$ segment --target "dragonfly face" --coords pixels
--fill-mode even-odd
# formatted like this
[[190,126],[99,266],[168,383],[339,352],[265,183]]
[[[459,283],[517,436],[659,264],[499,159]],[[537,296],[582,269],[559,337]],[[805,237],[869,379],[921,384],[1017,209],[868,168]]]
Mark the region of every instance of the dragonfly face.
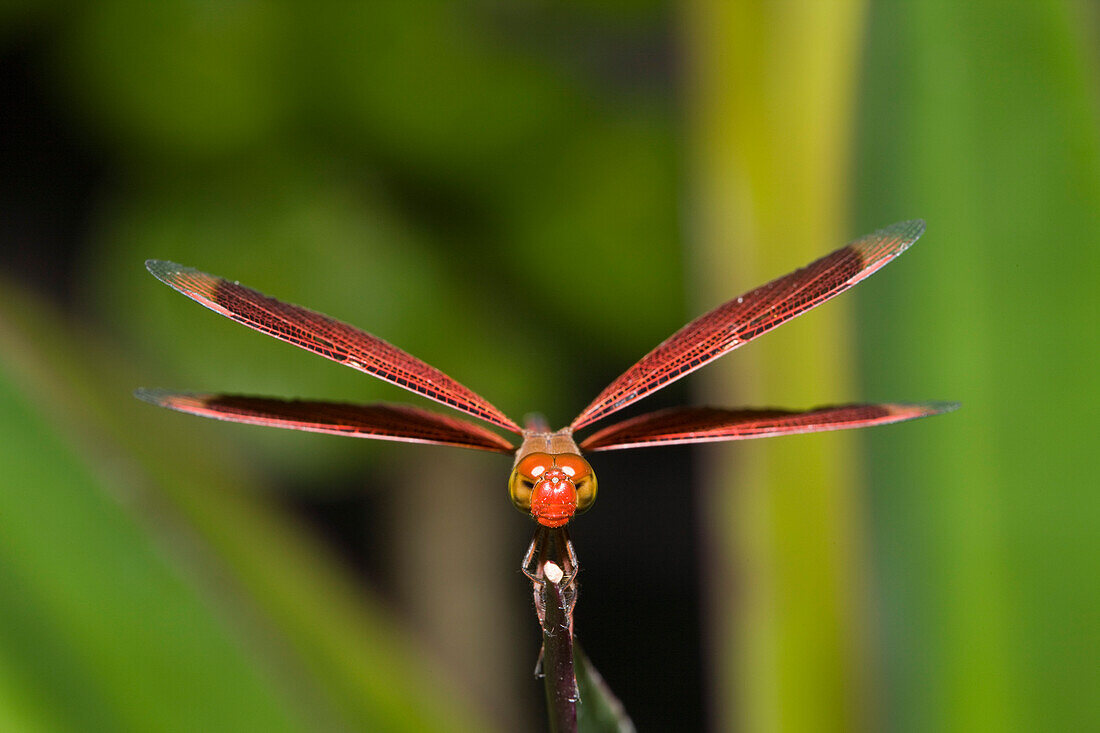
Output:
[[515,507],[525,513],[529,513],[541,525],[552,528],[566,525],[575,513],[586,511],[594,502],[597,491],[597,482],[594,472],[586,460],[577,453],[556,453],[533,452],[525,455],[516,463],[509,480],[509,493]]

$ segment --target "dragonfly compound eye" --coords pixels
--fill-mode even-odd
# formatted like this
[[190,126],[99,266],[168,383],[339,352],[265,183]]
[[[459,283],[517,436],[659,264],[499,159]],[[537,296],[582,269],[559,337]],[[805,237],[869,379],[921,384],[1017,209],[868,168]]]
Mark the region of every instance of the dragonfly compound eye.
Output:
[[571,454],[561,454],[556,456],[556,466],[569,476],[577,492],[577,512],[583,512],[590,508],[595,500],[597,492],[597,483],[595,475],[589,463],[581,455]]
[[553,465],[553,458],[545,453],[531,453],[524,457],[514,468],[509,480],[509,491],[510,497],[515,507],[522,512],[527,513],[531,510],[532,493],[541,476]]

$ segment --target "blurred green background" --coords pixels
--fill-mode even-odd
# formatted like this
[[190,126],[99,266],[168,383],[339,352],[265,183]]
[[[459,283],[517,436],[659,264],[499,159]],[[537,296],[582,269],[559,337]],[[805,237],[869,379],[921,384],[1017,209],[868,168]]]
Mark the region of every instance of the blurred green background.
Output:
[[1100,607],[1095,443],[1100,265],[1099,13],[1092,2],[635,1],[322,3],[98,0],[86,3],[8,1],[0,9],[0,476],[0,730],[524,730],[544,727],[540,685],[531,677],[539,640],[528,587],[517,569],[532,527],[505,499],[508,459],[453,449],[360,441],[204,421],[155,409],[129,396],[139,386],[365,401],[424,401],[219,318],[158,284],[141,265],[150,256],[190,264],[361,326],[438,366],[517,418],[534,409],[563,425],[609,380],[691,317],[889,222],[922,216],[929,229],[916,248],[853,292],[639,405],[639,410],[680,403],[805,407],[854,400],[960,400],[964,408],[949,416],[865,432],[595,455],[602,500],[573,530],[584,573],[576,624],[587,651],[642,730],[1098,730]]

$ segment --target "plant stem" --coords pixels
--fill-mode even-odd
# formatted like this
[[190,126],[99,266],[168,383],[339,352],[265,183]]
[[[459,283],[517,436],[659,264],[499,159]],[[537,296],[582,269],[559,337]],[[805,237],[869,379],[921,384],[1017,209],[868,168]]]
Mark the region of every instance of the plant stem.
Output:
[[574,669],[573,639],[569,609],[561,585],[561,571],[556,564],[549,562],[543,566],[543,582],[540,590],[544,616],[542,620],[543,636],[543,654],[542,661],[549,722],[552,733],[572,733],[577,731],[577,704],[579,697]]

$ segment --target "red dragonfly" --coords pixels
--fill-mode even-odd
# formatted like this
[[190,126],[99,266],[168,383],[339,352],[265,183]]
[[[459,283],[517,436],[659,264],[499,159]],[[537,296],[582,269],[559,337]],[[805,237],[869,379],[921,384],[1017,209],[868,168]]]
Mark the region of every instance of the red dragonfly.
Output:
[[651,351],[603,390],[569,425],[555,432],[535,418],[524,429],[479,395],[437,369],[372,334],[300,306],[284,303],[234,282],[166,261],[150,260],[145,265],[155,277],[199,303],[239,323],[434,400],[522,437],[519,447],[487,427],[462,419],[402,404],[356,404],[138,389],[136,396],[151,403],[187,413],[229,421],[359,437],[455,446],[515,455],[508,487],[512,503],[539,524],[523,563],[523,571],[540,587],[546,548],[553,546],[556,563],[568,571],[562,587],[570,590],[579,564],[564,528],[574,515],[590,509],[597,495],[597,479],[583,452],[653,446],[731,440],[862,427],[903,421],[954,410],[958,404],[944,402],[867,404],[820,407],[805,411],[677,407],[639,415],[591,433],[579,441],[573,435],[855,285],[904,252],[923,233],[923,221],[901,222],[863,237],[801,269],[736,298],[693,320]]

